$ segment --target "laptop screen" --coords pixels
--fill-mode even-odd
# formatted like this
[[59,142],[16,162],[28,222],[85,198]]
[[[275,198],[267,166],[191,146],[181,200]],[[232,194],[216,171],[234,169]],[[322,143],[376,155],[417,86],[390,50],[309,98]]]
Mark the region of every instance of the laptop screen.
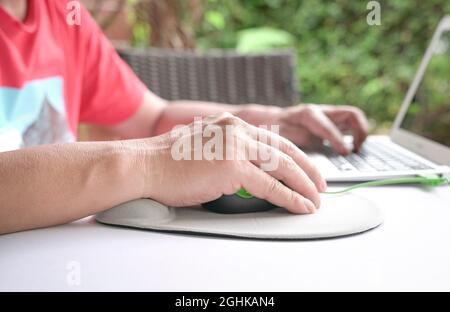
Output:
[[450,148],[450,32],[444,32],[437,45],[434,50],[433,55],[427,67],[426,72],[413,100],[409,108],[401,125],[401,128],[441,144]]

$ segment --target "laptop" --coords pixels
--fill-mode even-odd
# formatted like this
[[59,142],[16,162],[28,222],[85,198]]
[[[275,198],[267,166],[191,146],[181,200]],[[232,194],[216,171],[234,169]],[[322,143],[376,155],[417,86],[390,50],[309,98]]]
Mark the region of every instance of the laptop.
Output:
[[413,82],[406,96],[389,136],[369,136],[360,152],[345,157],[335,154],[329,147],[325,146],[323,151],[310,153],[312,159],[323,173],[328,182],[356,182],[436,174],[441,175],[447,175],[450,171],[450,29],[450,16],[446,16],[440,23],[428,48]]

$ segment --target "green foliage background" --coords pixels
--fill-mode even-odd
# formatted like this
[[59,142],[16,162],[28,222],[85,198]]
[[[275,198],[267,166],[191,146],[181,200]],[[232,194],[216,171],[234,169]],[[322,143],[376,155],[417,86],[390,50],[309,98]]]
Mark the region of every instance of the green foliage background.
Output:
[[443,16],[450,13],[450,0],[401,0],[379,1],[381,5],[381,26],[369,26],[366,21],[368,1],[362,0],[347,1],[343,0],[207,0],[205,20],[202,25],[194,30],[201,48],[237,48],[245,52],[262,50],[271,46],[294,47],[298,52],[298,73],[303,102],[345,104],[358,105],[382,127],[390,124],[394,118],[436,27]]

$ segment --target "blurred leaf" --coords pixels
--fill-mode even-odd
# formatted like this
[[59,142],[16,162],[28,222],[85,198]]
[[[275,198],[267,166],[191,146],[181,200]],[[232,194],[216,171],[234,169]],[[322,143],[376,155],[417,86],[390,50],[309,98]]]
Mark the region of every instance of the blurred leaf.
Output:
[[265,51],[269,49],[276,48],[292,47],[294,45],[295,39],[291,34],[285,31],[277,29],[265,27],[257,28],[243,30],[238,33],[238,41],[236,49],[242,53],[251,53]]
[[207,11],[205,15],[205,20],[217,29],[219,30],[223,30],[225,28],[226,24],[226,22],[223,15],[220,12],[216,11]]

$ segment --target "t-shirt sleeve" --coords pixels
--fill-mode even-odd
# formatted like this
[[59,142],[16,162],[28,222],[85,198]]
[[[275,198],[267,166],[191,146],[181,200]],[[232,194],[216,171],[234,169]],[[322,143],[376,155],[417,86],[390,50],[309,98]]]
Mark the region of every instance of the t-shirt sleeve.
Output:
[[79,47],[85,49],[84,64],[82,64],[83,71],[82,92],[79,122],[103,125],[114,125],[125,121],[138,111],[142,102],[144,94],[147,89],[145,85],[139,80],[131,69],[120,57],[86,9],[82,6],[82,17],[80,30],[81,34],[82,42]]

